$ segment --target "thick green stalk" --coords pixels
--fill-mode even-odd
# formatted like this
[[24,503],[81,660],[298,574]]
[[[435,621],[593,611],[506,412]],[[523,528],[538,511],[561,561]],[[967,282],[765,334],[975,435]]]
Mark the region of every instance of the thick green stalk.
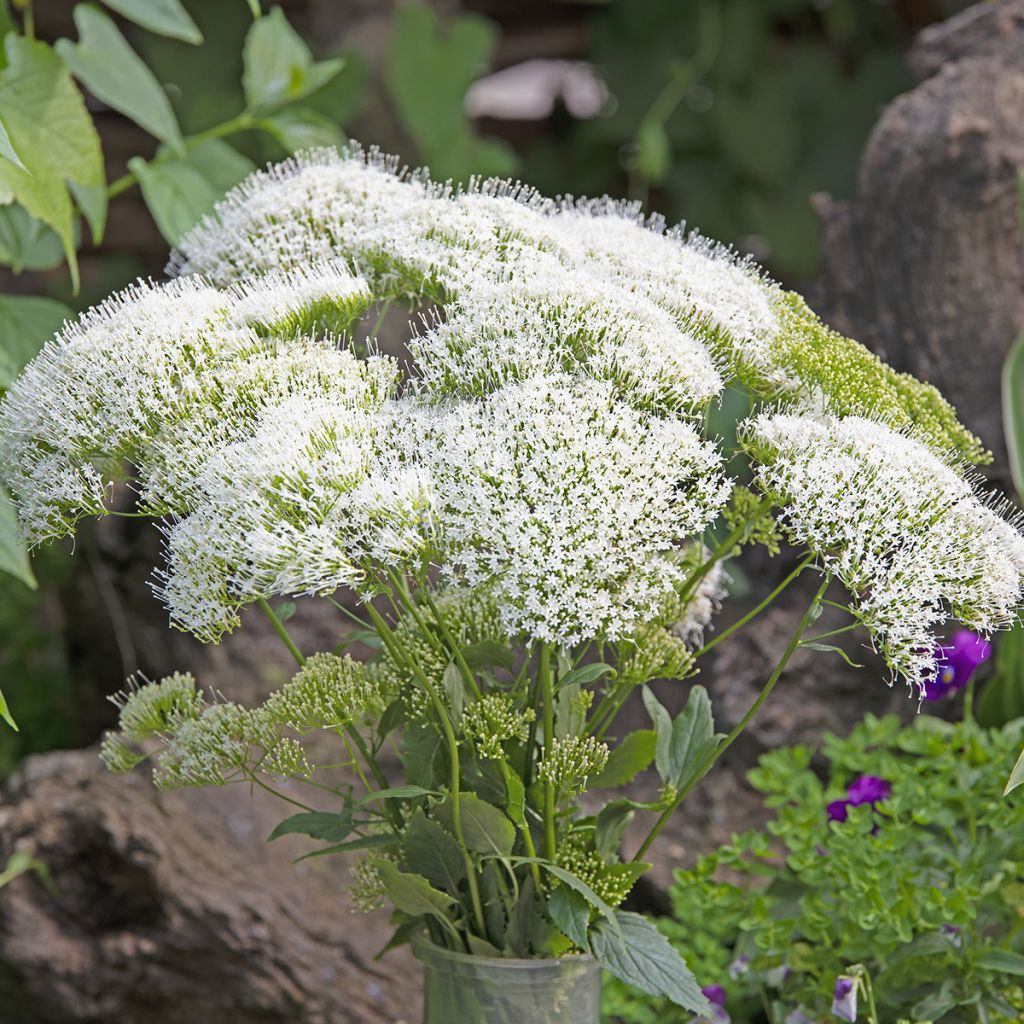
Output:
[[387,623],[372,605],[368,603],[366,609],[384,643],[399,662],[408,665],[426,691],[440,720],[449,752],[453,830],[466,867],[473,911],[480,937],[486,936],[486,929],[475,866],[465,841],[461,816],[461,795],[460,762],[457,740],[448,713],[435,688],[420,667],[403,649]]
[[[550,654],[550,647],[545,643],[540,643],[538,673],[543,706],[544,755],[550,756],[554,738],[554,698]],[[555,813],[555,795],[553,782],[549,777],[544,784],[544,817],[545,851],[548,859],[554,863],[556,852]]]
[[641,860],[653,842],[693,788],[714,764],[743,732],[769,697],[791,658],[799,646],[803,634],[817,617],[821,599],[831,581],[830,576],[826,576],[775,668],[756,699],[738,724],[695,771],[691,782],[683,788],[671,805],[664,810],[651,830],[634,857],[634,861]]

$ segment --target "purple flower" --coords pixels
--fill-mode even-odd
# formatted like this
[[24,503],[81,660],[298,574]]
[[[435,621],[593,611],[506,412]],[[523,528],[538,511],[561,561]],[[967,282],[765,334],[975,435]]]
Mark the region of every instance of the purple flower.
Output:
[[831,1012],[843,1020],[855,1023],[857,1012],[857,986],[854,978],[842,975],[837,977],[835,985],[833,1003]]
[[816,1024],[815,1020],[806,1013],[802,1007],[800,1007],[789,1013],[784,1019],[784,1024]]
[[712,1005],[712,1014],[709,1020],[714,1024],[731,1024],[731,1019],[725,1008],[727,996],[723,987],[719,985],[704,986],[701,991]]
[[938,670],[936,676],[925,683],[925,699],[931,701],[939,700],[963,688],[970,680],[977,668],[991,656],[991,644],[981,636],[969,630],[960,629],[954,632],[949,644],[937,647]]
[[962,937],[960,934],[961,930],[960,926],[944,924],[940,928],[940,934],[948,940],[954,948],[959,949],[962,947]]
[[750,957],[745,955],[741,955],[730,964],[728,969],[729,977],[735,980],[750,970]]
[[892,791],[891,784],[886,780],[874,775],[861,775],[847,788],[847,798],[830,802],[826,809],[828,821],[844,822],[848,819],[848,807],[866,804],[874,805],[890,796]]

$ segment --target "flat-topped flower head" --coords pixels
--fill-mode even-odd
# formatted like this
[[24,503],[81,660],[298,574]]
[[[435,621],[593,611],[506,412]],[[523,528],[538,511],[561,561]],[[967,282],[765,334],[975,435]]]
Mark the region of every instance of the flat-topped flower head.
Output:
[[843,419],[765,413],[748,423],[745,431],[759,486],[782,507],[781,522],[793,542],[808,545],[853,594],[853,611],[871,633],[890,665],[920,690],[936,675],[936,628],[952,617],[984,634],[1008,626],[1021,599],[1024,568],[1024,540],[1017,528],[977,496],[971,484],[920,440],[860,416]]
[[470,586],[487,585],[496,596],[507,632],[566,645],[599,636],[614,639],[626,636],[655,614],[683,573],[670,551],[684,538],[698,534],[713,520],[729,493],[717,451],[684,422],[650,416],[614,400],[612,385],[598,381],[576,382],[565,376],[535,378],[503,388],[483,402],[460,404],[438,413],[425,449],[433,483],[436,521],[446,554],[441,567],[449,576]]

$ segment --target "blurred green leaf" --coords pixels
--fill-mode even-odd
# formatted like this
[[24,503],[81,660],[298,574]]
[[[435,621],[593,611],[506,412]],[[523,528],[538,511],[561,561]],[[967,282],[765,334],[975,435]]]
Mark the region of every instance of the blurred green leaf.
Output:
[[172,245],[177,245],[186,232],[211,211],[227,191],[254,170],[252,162],[221,140],[210,140],[196,147],[184,158],[148,163],[139,157],[129,160],[128,167],[137,177],[147,206],[163,236]]
[[76,291],[78,286],[78,268],[74,244],[73,209],[66,182],[97,189],[105,184],[103,161],[98,135],[79,92],[62,62],[48,45],[10,33],[5,40],[8,65],[0,76],[0,119],[6,128],[10,142],[26,169],[0,159],[0,192],[6,190],[33,216],[48,224],[60,237]]
[[308,46],[289,24],[280,8],[276,6],[269,14],[254,22],[246,37],[243,53],[243,87],[248,108],[265,109],[300,99],[321,88],[341,70],[344,61],[338,58],[315,63]]
[[0,296],[0,389],[9,387],[26,363],[36,355],[42,346],[65,321],[73,316],[72,311],[62,303],[44,297],[34,296]]
[[203,37],[198,28],[179,0],[103,0],[106,6],[139,25],[157,34],[195,44],[202,43]]
[[1024,751],[1022,751],[1012,771],[1003,791],[1003,795],[1006,796],[1024,783]]
[[63,261],[63,250],[60,238],[43,222],[30,216],[20,205],[12,204],[0,209],[0,263],[8,265],[17,273],[26,270],[48,270],[57,266]]
[[1024,495],[1024,335],[1021,335],[1010,349],[1003,366],[1001,383],[1004,433],[1011,473],[1018,497]]
[[337,124],[329,118],[315,110],[303,107],[289,107],[260,121],[259,125],[278,141],[289,154],[302,150],[324,147],[338,147],[346,143],[346,137]]
[[636,149],[631,168],[651,184],[661,184],[668,172],[671,162],[671,146],[662,123],[654,118],[645,118],[639,126],[635,141]]
[[79,4],[73,13],[79,36],[77,44],[63,38],[56,43],[56,51],[75,76],[100,100],[129,118],[149,133],[167,144],[179,154],[183,154],[182,138],[176,117],[166,94],[150,70],[134,51],[111,19],[97,8]]
[[10,712],[6,701],[1,690],[0,690],[0,719],[4,720],[15,732],[19,731],[16,723]]
[[0,123],[0,157],[12,163],[18,168],[22,170],[27,170],[19,157],[15,151],[7,131],[1,121]]
[[29,562],[28,554],[18,532],[17,515],[13,503],[4,489],[0,488],[0,571],[9,574],[31,589],[36,589],[37,583]]
[[435,13],[425,6],[411,5],[396,10],[386,66],[386,83],[397,113],[436,180],[463,179],[471,174],[504,175],[515,169],[515,157],[505,144],[476,137],[464,112],[463,101],[469,86],[486,70],[498,38],[498,29],[484,18],[469,14],[456,17],[443,32]]
[[335,843],[345,840],[355,829],[351,807],[347,808],[341,812],[302,812],[285,819],[277,825],[268,837],[268,842],[288,834],[303,834],[319,840]]

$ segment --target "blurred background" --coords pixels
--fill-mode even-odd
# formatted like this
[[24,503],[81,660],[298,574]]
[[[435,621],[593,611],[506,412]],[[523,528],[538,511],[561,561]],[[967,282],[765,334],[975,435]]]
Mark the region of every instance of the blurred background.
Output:
[[[100,143],[109,204],[102,232],[88,216],[69,235],[23,200],[0,208],[0,388],[60,321],[141,275],[162,276],[170,247],[229,188],[256,167],[304,148],[356,139],[458,182],[489,175],[519,178],[546,193],[627,197],[755,257],[782,284],[802,291],[826,318],[894,363],[940,384],[995,453],[991,478],[1009,484],[998,406],[1001,360],[1024,322],[1016,173],[1024,160],[1024,10],[1018,1],[970,6],[961,0],[486,0],[395,3],[390,0],[282,0],[279,9],[263,3],[264,56],[252,42],[254,0],[184,0],[188,22],[163,19],[175,5],[148,0],[107,0],[101,21],[70,0],[0,0],[0,33],[32,31],[59,53],[75,74]],[[243,701],[284,680],[288,664],[258,626],[210,650],[172,632],[145,581],[159,554],[156,532],[124,520],[85,526],[75,543],[35,552],[30,567],[12,544],[10,515],[0,519],[0,684],[21,731],[0,727],[0,779],[10,779],[0,813],[0,837],[48,829],[49,868],[74,906],[59,912],[11,895],[0,911],[0,1022],[205,1019],[219,985],[248,1009],[223,1011],[221,1021],[400,1020],[401,995],[383,993],[396,968],[372,963],[374,928],[328,910],[342,883],[297,874],[258,851],[271,816],[204,793],[158,801],[134,783],[102,778],[92,747],[117,713],[105,698],[133,674],[194,668],[205,683]],[[866,710],[914,713],[904,694],[885,689],[876,664],[858,676],[837,660],[825,679],[796,660],[792,682],[664,852],[642,908],[665,906],[657,887],[673,866],[758,817],[760,803],[745,796],[743,773],[765,748],[848,729]],[[722,654],[706,679],[725,725],[741,715],[778,638],[787,636],[784,604],[745,648]],[[289,54],[291,79],[271,114],[251,117],[254,61]],[[746,564],[735,585],[739,608],[772,588],[786,567]],[[195,993],[188,961],[207,955],[209,1002],[174,1006],[175,987]],[[300,602],[295,625],[314,644],[336,642],[337,625],[306,616]],[[158,944],[162,973],[147,997],[132,966],[149,955],[145,942]],[[122,43],[136,55],[129,78],[112,84],[107,73]],[[166,895],[175,872],[208,877],[192,894]],[[316,926],[282,924],[300,903]],[[145,102],[154,81],[170,103]],[[191,849],[196,836],[213,845],[206,855]],[[204,917],[203,907],[220,916],[223,934]]]

